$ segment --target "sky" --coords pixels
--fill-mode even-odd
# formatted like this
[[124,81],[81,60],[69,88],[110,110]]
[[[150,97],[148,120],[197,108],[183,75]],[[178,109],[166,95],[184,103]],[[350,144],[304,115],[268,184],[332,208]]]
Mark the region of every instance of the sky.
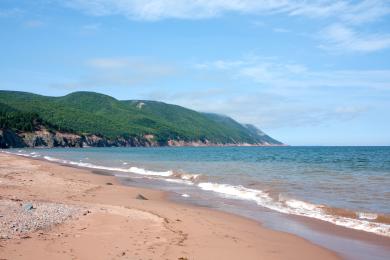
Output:
[[157,100],[180,105],[200,111],[225,114],[243,123],[252,123],[276,139],[291,145],[390,145],[390,1],[386,0],[310,0],[193,0],[33,0],[0,0],[0,89],[24,91],[59,97],[75,91],[94,91],[110,95],[118,99],[138,99]]

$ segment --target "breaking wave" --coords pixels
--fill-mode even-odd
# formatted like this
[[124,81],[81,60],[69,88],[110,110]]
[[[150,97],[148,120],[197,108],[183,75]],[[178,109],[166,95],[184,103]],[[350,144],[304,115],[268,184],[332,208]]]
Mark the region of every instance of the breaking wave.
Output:
[[[202,175],[198,174],[194,174],[182,173],[171,171],[152,171],[137,167],[123,168],[102,166],[89,163],[66,160],[55,158],[48,156],[44,156],[43,158],[49,161],[72,165],[82,167],[94,169],[104,170],[116,172],[121,172],[135,174],[144,176],[167,177],[162,179],[169,182],[183,183],[181,184],[193,185],[196,180]],[[24,156],[30,156],[25,154],[20,154]],[[122,174],[121,177],[125,177]]]
[[[251,189],[240,186],[235,186],[227,184],[209,183],[199,183],[198,185],[202,190],[211,191],[218,193],[225,197],[234,198],[245,200],[254,201],[257,205],[271,209],[282,213],[303,216],[318,219],[348,228],[365,231],[381,235],[390,237],[390,224],[380,219],[376,213],[352,212],[348,217],[346,216],[331,213],[328,207],[318,204],[314,204],[295,199],[287,198],[280,196],[278,200],[272,199],[269,194],[257,189]],[[388,216],[382,216],[382,219],[388,220]],[[333,213],[337,212],[336,208]]]

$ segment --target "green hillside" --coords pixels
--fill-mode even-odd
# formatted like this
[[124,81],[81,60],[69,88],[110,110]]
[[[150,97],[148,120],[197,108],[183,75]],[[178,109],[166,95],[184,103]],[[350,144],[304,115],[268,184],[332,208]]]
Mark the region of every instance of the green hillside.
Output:
[[147,134],[155,136],[155,141],[162,145],[166,144],[168,140],[197,141],[228,144],[249,143],[253,144],[267,142],[271,144],[279,144],[281,143],[263,134],[258,134],[252,129],[245,125],[240,124],[229,117],[206,113],[201,113],[182,107],[154,101],[136,100],[121,101],[109,96],[92,92],[77,92],[61,97],[48,97],[25,92],[7,91],[0,91],[0,128],[9,128],[21,131],[32,131],[38,127],[43,126],[53,131],[57,130],[82,135],[89,135],[93,134],[111,139],[122,137],[126,138],[135,137],[142,137]]

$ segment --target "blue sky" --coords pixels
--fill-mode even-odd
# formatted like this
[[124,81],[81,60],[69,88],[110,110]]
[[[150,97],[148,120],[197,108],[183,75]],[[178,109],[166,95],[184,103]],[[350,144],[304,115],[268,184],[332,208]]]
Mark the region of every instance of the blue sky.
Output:
[[101,92],[122,99],[152,99],[182,105],[196,110],[226,114],[244,123],[253,123],[272,136],[290,145],[390,145],[390,2],[385,0],[348,1],[248,0],[160,0],[152,1],[130,0],[41,0],[29,1],[0,0],[0,89],[17,90],[57,96],[80,90]]

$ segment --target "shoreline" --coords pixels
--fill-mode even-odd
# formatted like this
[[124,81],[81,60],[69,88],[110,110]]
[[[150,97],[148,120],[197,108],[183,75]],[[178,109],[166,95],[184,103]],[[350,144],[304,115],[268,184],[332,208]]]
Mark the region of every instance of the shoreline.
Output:
[[[267,198],[264,199],[256,193],[263,193],[262,188],[258,189],[249,187],[251,183],[247,186],[235,185],[207,180],[207,175],[202,173],[191,173],[191,170],[184,172],[172,170],[169,167],[155,171],[144,167],[139,168],[138,165],[132,165],[129,169],[116,166],[106,166],[102,164],[87,163],[75,160],[69,160],[48,156],[42,157],[34,152],[29,154],[19,153],[10,153],[12,154],[21,155],[29,158],[40,159],[61,164],[66,166],[79,167],[82,169],[87,169],[107,171],[121,179],[126,179],[126,176],[121,175],[122,172],[144,176],[156,176],[169,182],[174,182],[197,186],[200,189],[207,192],[211,191],[221,195],[233,196],[240,200],[248,200],[253,201],[262,208],[266,208],[284,214],[291,216],[303,217],[303,219],[316,219],[322,222],[327,222],[349,230],[364,231],[364,233],[369,233],[384,237],[388,240],[390,246],[390,238],[389,227],[390,215],[373,211],[363,211],[359,209],[350,209],[339,207],[330,206],[317,202],[310,202],[310,200],[289,198],[289,197],[282,199],[282,203],[278,203],[279,198],[272,197],[271,192],[265,191],[265,196],[273,202],[268,204]],[[163,185],[150,185],[149,181],[145,181],[140,187],[148,187],[153,189],[168,190]],[[245,193],[249,193],[253,196],[248,199]],[[202,180],[202,174],[206,177]],[[207,173],[207,169],[202,171]],[[122,164],[126,166],[127,162]],[[236,212],[232,213],[242,215]],[[132,186],[132,183],[128,185]],[[192,204],[198,204],[190,202]]]
[[[65,167],[55,163],[1,153],[0,196],[1,200],[9,200],[14,196],[21,201],[46,201],[81,206],[92,212],[66,221],[47,230],[30,233],[28,239],[16,238],[0,240],[1,249],[0,258],[25,259],[26,255],[39,257],[54,257],[58,259],[74,256],[81,258],[92,249],[99,253],[95,259],[104,259],[108,257],[126,258],[179,259],[205,259],[214,258],[235,259],[239,258],[252,259],[264,258],[271,259],[307,259],[315,257],[321,259],[335,259],[340,258],[336,254],[297,236],[265,228],[256,221],[239,216],[207,208],[186,205],[169,201],[165,192],[135,187],[124,186],[113,176],[98,175],[87,169]],[[122,237],[126,234],[133,234],[135,230],[145,235],[141,244],[139,238]],[[96,248],[97,239],[92,237],[100,237],[108,247]],[[9,168],[14,172],[22,172],[16,177],[2,173]],[[147,201],[136,199],[137,194],[145,196]],[[81,224],[86,225],[85,229],[75,230]],[[32,177],[25,189],[27,175]],[[59,250],[64,244],[67,250]],[[9,180],[5,175],[15,178]],[[130,253],[138,254],[130,257]],[[48,246],[55,249],[47,250]],[[116,250],[118,246],[124,248]],[[138,221],[139,225],[132,224]],[[130,232],[121,232],[126,229]],[[114,251],[119,252],[115,256]],[[111,235],[107,235],[108,230]]]

